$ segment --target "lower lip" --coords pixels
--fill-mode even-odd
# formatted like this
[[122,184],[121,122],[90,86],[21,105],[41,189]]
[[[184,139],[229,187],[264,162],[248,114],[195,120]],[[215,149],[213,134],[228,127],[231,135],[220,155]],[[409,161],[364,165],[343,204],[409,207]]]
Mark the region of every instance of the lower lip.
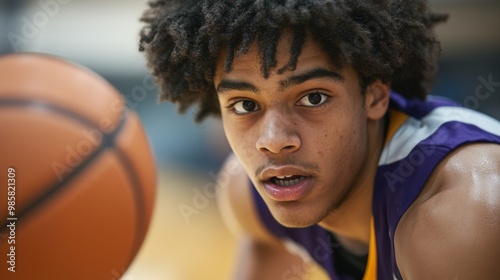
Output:
[[310,190],[312,186],[312,177],[307,177],[295,185],[287,186],[282,186],[275,184],[270,181],[264,182],[264,189],[267,195],[272,199],[276,201],[296,201],[301,199],[305,197]]

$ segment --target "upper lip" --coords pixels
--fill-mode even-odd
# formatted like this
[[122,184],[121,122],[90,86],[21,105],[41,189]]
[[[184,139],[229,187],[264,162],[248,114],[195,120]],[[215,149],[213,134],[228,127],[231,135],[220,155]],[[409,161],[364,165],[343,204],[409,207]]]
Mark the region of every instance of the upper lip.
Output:
[[310,172],[308,172],[302,168],[295,166],[286,165],[284,166],[271,166],[266,168],[259,174],[259,178],[263,181],[268,181],[272,178],[277,176],[294,175],[307,177],[311,176]]

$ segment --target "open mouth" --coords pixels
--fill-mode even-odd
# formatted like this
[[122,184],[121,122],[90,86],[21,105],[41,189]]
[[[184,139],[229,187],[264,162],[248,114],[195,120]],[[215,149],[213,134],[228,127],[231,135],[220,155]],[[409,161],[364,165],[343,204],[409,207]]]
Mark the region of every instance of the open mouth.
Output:
[[271,178],[270,180],[273,184],[284,187],[291,186],[298,184],[302,181],[306,179],[307,177],[299,175],[287,175],[283,176],[276,176]]
[[268,180],[263,182],[263,186],[264,190],[268,196],[272,199],[276,201],[297,201],[302,199],[306,197],[308,193],[312,188],[313,184],[313,177],[301,175],[281,175],[279,176],[271,176]]

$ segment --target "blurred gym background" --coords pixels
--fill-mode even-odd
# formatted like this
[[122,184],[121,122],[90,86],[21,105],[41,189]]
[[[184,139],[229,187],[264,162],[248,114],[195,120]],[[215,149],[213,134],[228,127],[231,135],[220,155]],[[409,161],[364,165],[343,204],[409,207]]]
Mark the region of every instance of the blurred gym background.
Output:
[[[151,78],[147,73],[143,56],[138,50],[138,34],[142,25],[138,20],[148,4],[143,0],[0,0],[0,55],[15,52],[36,52],[52,54],[81,64],[103,76],[123,94],[129,106],[138,111],[153,146],[158,166],[158,198],[150,230],[143,246],[132,266],[126,271],[110,271],[109,279],[146,280],[167,279],[228,279],[234,259],[235,241],[222,223],[213,194],[214,177],[229,150],[221,125],[215,118],[199,124],[193,122],[193,111],[179,116],[174,105],[157,102],[156,91]],[[449,97],[466,106],[486,113],[500,120],[500,32],[500,0],[432,0],[432,10],[451,14],[448,22],[437,27],[438,36],[442,42],[442,54],[438,78],[431,94]],[[479,94],[476,89],[488,81],[494,81],[493,85],[484,85]],[[316,278],[316,273],[312,272],[309,278]]]

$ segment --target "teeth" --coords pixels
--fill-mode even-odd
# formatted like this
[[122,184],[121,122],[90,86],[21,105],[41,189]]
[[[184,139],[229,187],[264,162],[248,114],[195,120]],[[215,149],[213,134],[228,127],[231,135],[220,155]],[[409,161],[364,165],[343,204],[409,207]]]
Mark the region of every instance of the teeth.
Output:
[[283,176],[276,176],[276,178],[281,179],[283,179],[293,177],[293,175],[285,175]]
[[291,186],[297,184],[305,178],[306,177],[302,176],[299,178],[291,180],[284,180],[284,178],[289,178],[292,176],[277,176],[275,180],[274,179],[274,183],[280,186]]

